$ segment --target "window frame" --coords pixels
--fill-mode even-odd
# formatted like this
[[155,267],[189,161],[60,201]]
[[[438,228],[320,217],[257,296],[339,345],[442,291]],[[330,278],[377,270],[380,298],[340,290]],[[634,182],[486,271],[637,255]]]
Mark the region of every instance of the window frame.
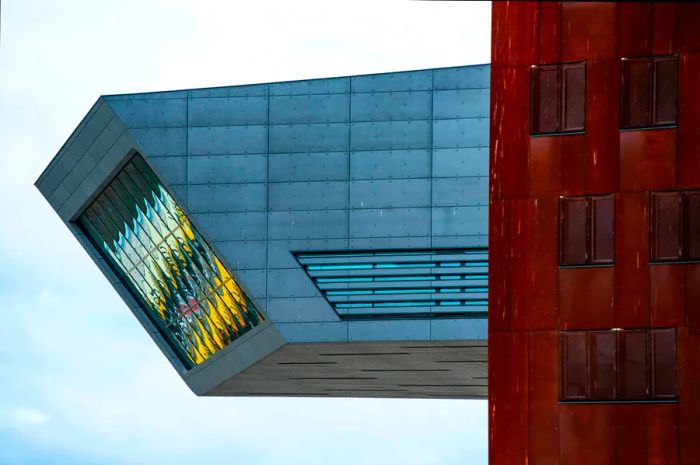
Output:
[[[609,194],[598,194],[575,196],[560,196],[558,210],[558,266],[562,268],[582,267],[615,266],[615,244],[616,240],[615,225],[615,204],[616,196],[613,192]],[[586,204],[585,233],[585,261],[581,263],[566,262],[566,257],[569,235],[566,233],[568,224],[564,207],[566,202],[572,200],[585,200]],[[594,216],[595,204],[596,200],[610,200],[612,203],[612,232],[611,230],[612,242],[611,247],[612,249],[611,258],[606,259],[595,258],[595,246],[598,233]]]
[[[694,195],[700,196],[700,189],[691,189],[687,190],[659,191],[653,191],[649,193],[649,264],[658,264],[695,263],[700,262],[700,253],[694,257],[689,255],[689,251],[691,247],[691,242],[689,236],[690,229],[689,225],[691,221],[688,197]],[[680,214],[679,223],[679,252],[677,258],[666,257],[664,258],[658,258],[657,235],[658,231],[657,226],[658,210],[655,198],[659,198],[676,194],[680,201],[679,214]],[[700,208],[698,214],[696,221],[700,221]]]
[[[676,402],[680,401],[679,390],[679,366],[678,333],[677,328],[661,327],[659,328],[628,328],[590,329],[586,330],[574,329],[560,331],[559,342],[559,403],[645,403]],[[622,340],[625,335],[644,334],[644,396],[622,397],[622,393],[627,389],[623,379],[624,373],[630,367],[623,362]],[[593,342],[596,336],[604,336],[609,334],[614,335],[613,364],[612,370],[613,384],[610,397],[596,396],[594,385],[594,357]],[[569,347],[566,340],[568,336],[584,338],[586,367],[585,379],[587,384],[582,388],[586,396],[577,395],[573,396],[566,392],[569,380],[582,377],[571,375],[566,364],[570,360]],[[656,391],[657,382],[655,373],[658,369],[656,361],[657,354],[655,346],[656,337],[673,334],[673,362],[672,369],[674,378],[672,380],[664,379],[672,387],[673,393],[664,392],[660,393]]]
[[[641,56],[635,57],[622,57],[620,60],[620,100],[619,127],[621,131],[671,128],[679,126],[678,125],[680,76],[679,69],[679,54]],[[642,61],[646,60],[649,66],[649,70],[647,96],[647,120],[646,124],[638,125],[626,125],[625,120],[628,115],[626,111],[626,105],[629,100],[627,89],[629,84],[625,64],[634,61]],[[657,75],[657,63],[662,62],[670,58],[674,59],[676,67],[675,92],[675,122],[667,122],[655,123],[656,117],[658,96]]]
[[[571,134],[583,134],[586,130],[587,102],[586,96],[587,92],[587,61],[577,61],[575,62],[569,62],[532,65],[530,68],[530,125],[529,130],[530,136],[547,136]],[[537,72],[541,69],[553,68],[556,67],[557,74],[556,83],[556,129],[553,131],[543,131],[535,130],[535,122],[540,113],[540,109],[535,104],[539,105],[540,88],[539,83],[536,79]],[[564,75],[566,69],[581,67],[583,71],[583,123],[581,128],[569,129],[563,129],[567,105],[565,97],[566,86]]]

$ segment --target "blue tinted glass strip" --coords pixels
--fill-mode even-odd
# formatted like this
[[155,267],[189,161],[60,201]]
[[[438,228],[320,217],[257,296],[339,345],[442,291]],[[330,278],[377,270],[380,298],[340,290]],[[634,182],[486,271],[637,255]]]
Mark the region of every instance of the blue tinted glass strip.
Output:
[[343,283],[364,282],[370,282],[374,279],[371,277],[346,277],[342,278],[316,278],[317,283]]
[[335,295],[367,295],[372,294],[372,290],[341,290],[337,291],[325,291],[325,294],[330,296]]
[[334,307],[341,308],[367,308],[372,307],[372,303],[338,303],[334,305],[336,306]]
[[400,302],[380,302],[374,303],[374,308],[389,307],[400,307],[423,306],[430,306],[435,305],[434,301],[405,301]]
[[387,282],[408,281],[429,281],[434,280],[434,276],[418,276],[407,275],[403,276],[378,276],[373,279],[377,282]]

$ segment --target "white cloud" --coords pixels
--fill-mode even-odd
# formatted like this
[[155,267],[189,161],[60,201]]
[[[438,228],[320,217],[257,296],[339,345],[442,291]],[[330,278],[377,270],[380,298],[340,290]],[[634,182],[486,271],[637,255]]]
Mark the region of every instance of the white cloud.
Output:
[[40,426],[46,425],[52,419],[49,415],[41,411],[32,408],[22,407],[17,407],[10,410],[7,414],[7,420],[3,422],[0,415],[0,425],[5,423],[5,427],[15,428],[20,430],[33,429]]

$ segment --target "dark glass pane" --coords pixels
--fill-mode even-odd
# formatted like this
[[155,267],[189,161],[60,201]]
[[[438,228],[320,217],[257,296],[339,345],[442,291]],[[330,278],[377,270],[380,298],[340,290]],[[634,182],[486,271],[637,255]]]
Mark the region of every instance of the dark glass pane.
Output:
[[657,260],[678,260],[681,255],[681,195],[677,192],[666,192],[662,193],[652,193],[651,198],[652,244],[652,259]]
[[678,61],[677,56],[670,56],[666,57],[658,57],[654,58],[654,124],[675,124],[677,121],[677,99],[678,77]]
[[588,371],[587,336],[586,332],[561,332],[561,390],[562,400],[586,400],[588,397]]
[[558,118],[558,65],[549,66],[533,67],[532,72],[532,133],[549,133],[559,131]]
[[584,129],[585,125],[585,63],[570,64],[562,65],[562,83],[563,87],[562,94],[563,98],[562,111],[562,131],[580,131]]
[[560,198],[560,263],[563,265],[574,265],[585,264],[587,261],[587,230],[588,202],[586,198]]
[[689,259],[700,259],[700,191],[693,191],[685,193],[684,217],[685,221],[684,225],[685,245],[685,257]]
[[623,128],[641,127],[649,126],[651,122],[650,111],[651,60],[647,58],[622,60],[623,85],[622,86],[622,124]]
[[616,398],[616,336],[615,332],[609,331],[590,331],[589,336],[590,384],[590,398],[594,400],[611,400]]
[[618,360],[619,380],[618,399],[623,400],[634,400],[645,399],[647,396],[647,331],[639,330],[641,331],[620,331],[618,334]]
[[611,196],[591,197],[591,263],[612,263],[614,256],[614,196],[610,195]]
[[673,398],[677,396],[677,370],[676,347],[676,333],[675,329],[650,330],[652,349],[652,397],[657,398]]

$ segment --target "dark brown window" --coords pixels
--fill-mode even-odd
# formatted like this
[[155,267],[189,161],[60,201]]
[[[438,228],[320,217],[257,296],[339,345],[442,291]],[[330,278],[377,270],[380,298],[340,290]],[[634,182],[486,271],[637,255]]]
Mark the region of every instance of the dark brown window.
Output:
[[651,194],[651,223],[650,227],[651,235],[651,261],[679,261],[700,260],[700,191],[677,191],[675,192],[657,192]]
[[638,58],[622,58],[622,121],[621,125],[623,129],[675,125],[677,120],[678,58],[676,55]]
[[585,63],[579,63],[532,66],[531,85],[531,134],[542,134],[572,132],[579,132],[585,130]]
[[665,329],[566,331],[561,333],[561,343],[560,392],[562,401],[628,401],[673,400],[677,399],[677,376],[676,329]]
[[560,233],[559,237],[560,262],[561,266],[607,264],[613,263],[614,255],[614,196],[610,195],[600,196],[565,197],[560,198]]

